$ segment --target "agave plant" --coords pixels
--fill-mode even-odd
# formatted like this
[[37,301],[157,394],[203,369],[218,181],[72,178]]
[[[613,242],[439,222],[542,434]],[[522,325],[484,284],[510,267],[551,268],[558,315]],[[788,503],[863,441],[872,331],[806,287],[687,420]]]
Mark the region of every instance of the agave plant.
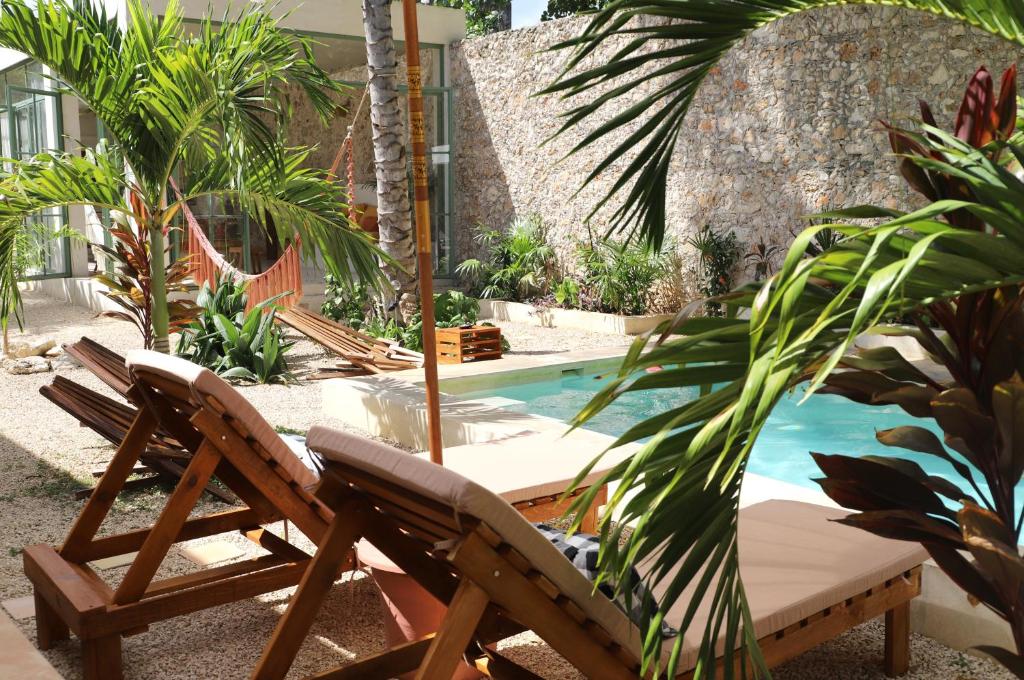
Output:
[[212,286],[207,281],[197,296],[197,303],[202,311],[194,321],[183,328],[175,351],[177,355],[210,369],[225,378],[248,381],[262,384],[275,382],[286,383],[294,381],[294,377],[287,367],[285,355],[294,343],[283,342],[281,330],[275,325],[276,316],[275,305],[279,299],[291,293],[286,292],[257,304],[247,311],[247,295],[244,286],[226,278]]
[[[809,394],[821,387],[866,403],[896,403],[913,415],[932,416],[947,435],[943,443],[915,428],[880,433],[884,443],[943,458],[963,480],[959,485],[926,474],[904,457],[857,459],[827,454],[816,458],[827,476],[821,484],[841,503],[861,512],[847,521],[885,536],[921,542],[959,585],[1009,621],[1018,649],[988,650],[1018,674],[1024,673],[1021,585],[1024,568],[1016,548],[1024,516],[1017,511],[1014,490],[1024,465],[1019,432],[1024,431],[1022,291],[1024,284],[1024,183],[1004,162],[1024,162],[1024,141],[1002,130],[981,148],[926,123],[919,131],[898,133],[919,143],[922,153],[903,156],[926,174],[934,187],[944,177],[962,180],[968,193],[959,199],[941,197],[913,213],[863,205],[823,216],[836,222],[809,227],[794,240],[778,272],[760,284],[750,284],[722,297],[734,313],[724,318],[697,318],[685,309],[644,354],[650,338],[637,340],[616,377],[577,418],[580,425],[627,391],[714,384],[712,391],[630,428],[615,444],[641,443],[640,451],[611,470],[602,481],[619,483],[603,519],[601,569],[615,583],[638,561],[652,560],[651,590],[664,593],[659,604],[664,613],[688,587],[710,613],[701,641],[699,677],[732,676],[739,658],[766,675],[750,629],[736,540],[739,492],[750,452],[771,411],[787,392],[805,383]],[[921,372],[891,349],[855,352],[854,339],[868,331],[914,336],[951,371],[943,382]],[[654,668],[662,645],[659,615],[652,618],[644,647],[647,671],[674,673],[674,669]],[[824,229],[834,229],[842,239],[814,256],[806,249]],[[721,672],[713,662],[720,634],[741,641],[736,651],[727,645]],[[879,327],[884,318],[908,315],[916,322],[912,328]],[[680,514],[703,518],[699,525],[679,524]],[[573,506],[579,511],[594,499],[588,491]],[[673,570],[679,555],[688,555],[684,569]],[[669,622],[686,630],[693,619]],[[955,216],[966,214],[981,221],[976,225]],[[967,548],[974,562],[956,552]],[[937,333],[926,319],[947,332]]]
[[[113,241],[113,247],[95,243],[91,245],[108,256],[114,263],[113,272],[96,274],[92,277],[107,288],[103,295],[122,309],[105,312],[101,315],[123,320],[134,324],[142,335],[144,348],[152,349],[154,341],[152,319],[153,305],[151,269],[152,261],[148,240],[141,239],[129,224],[125,223],[108,229]],[[169,332],[175,333],[194,319],[201,309],[185,297],[167,302]],[[186,281],[189,276],[188,257],[182,257],[168,266],[164,275],[167,294],[185,296],[189,291]]]

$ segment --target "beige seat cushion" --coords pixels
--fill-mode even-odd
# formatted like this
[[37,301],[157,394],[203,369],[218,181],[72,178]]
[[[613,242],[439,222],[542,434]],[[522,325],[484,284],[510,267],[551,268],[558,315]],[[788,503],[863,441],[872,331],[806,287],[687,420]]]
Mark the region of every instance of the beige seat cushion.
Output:
[[147,373],[173,381],[189,390],[197,407],[210,407],[209,397],[213,398],[258,441],[284,473],[284,477],[295,481],[305,489],[317,484],[317,476],[299,460],[278,434],[240,392],[210,370],[183,359],[145,350],[134,350],[126,355],[126,364],[132,374],[144,380]]
[[[755,636],[760,639],[920,565],[929,555],[919,544],[889,540],[830,520],[847,516],[850,511],[793,501],[772,500],[750,506],[740,511],[739,534],[740,569],[751,612]],[[694,623],[685,637],[680,667],[686,669],[693,667],[707,617],[706,603],[699,609]],[[668,622],[678,626],[695,589],[689,588],[667,615]],[[668,587],[666,582],[652,590],[657,598]],[[637,569],[643,573],[649,570],[650,564],[640,564]]]
[[[444,452],[444,466],[479,484],[512,504],[562,494],[583,468],[592,461],[599,450],[566,440],[558,433],[533,433],[511,436],[491,442],[447,448]],[[591,486],[622,458],[611,453],[602,458],[582,481],[582,486]],[[429,453],[414,454],[429,461]]]
[[[741,569],[753,612],[757,636],[775,631],[920,564],[927,556],[919,546],[882,539],[827,520],[842,516],[845,511],[789,501],[770,501],[747,508],[740,513]],[[525,557],[593,620],[606,629],[617,642],[639,654],[640,633],[616,605],[593,589],[593,585],[575,569],[570,562],[505,500],[460,474],[375,441],[323,427],[313,427],[306,441],[309,447],[329,460],[339,461],[444,504],[456,511],[482,520]],[[685,637],[684,662],[691,662],[700,634]],[[682,604],[675,605],[668,622],[680,621]],[[701,620],[691,630],[702,630]]]

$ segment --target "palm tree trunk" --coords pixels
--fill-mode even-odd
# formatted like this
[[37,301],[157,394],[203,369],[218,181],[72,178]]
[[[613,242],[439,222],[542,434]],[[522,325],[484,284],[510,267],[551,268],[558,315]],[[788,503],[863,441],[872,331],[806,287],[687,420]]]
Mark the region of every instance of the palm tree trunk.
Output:
[[164,261],[165,244],[161,221],[158,216],[154,216],[148,226],[150,244],[151,310],[151,317],[153,344],[152,349],[158,352],[168,354],[170,350],[169,339],[169,316],[166,286],[166,265]]
[[402,100],[398,92],[397,61],[393,38],[390,0],[361,0],[367,44],[368,82],[377,192],[380,247],[401,267],[385,266],[384,271],[395,292],[400,319],[407,319],[416,308],[415,247],[412,227],[407,172],[407,160],[402,113]]

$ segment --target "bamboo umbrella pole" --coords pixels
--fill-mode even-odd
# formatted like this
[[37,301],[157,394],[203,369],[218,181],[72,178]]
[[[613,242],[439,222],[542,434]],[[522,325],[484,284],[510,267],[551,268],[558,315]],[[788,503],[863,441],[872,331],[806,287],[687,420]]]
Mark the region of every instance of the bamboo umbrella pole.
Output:
[[431,233],[422,88],[422,79],[419,52],[418,25],[415,0],[402,0],[403,10],[408,79],[408,104],[414,186],[415,219],[419,284],[423,322],[422,327],[423,340],[429,452],[432,463],[443,464],[436,348],[435,320],[432,280]]

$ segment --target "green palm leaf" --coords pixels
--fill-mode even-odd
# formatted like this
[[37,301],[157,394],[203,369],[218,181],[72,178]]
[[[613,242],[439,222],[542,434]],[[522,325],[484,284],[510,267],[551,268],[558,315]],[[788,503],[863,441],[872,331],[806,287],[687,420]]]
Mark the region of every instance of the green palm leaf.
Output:
[[[618,375],[575,420],[579,426],[625,392],[698,384],[716,384],[710,393],[631,428],[617,440],[616,446],[648,438],[637,453],[610,470],[602,481],[619,483],[603,521],[602,572],[617,583],[637,561],[651,564],[650,583],[664,613],[690,587],[691,610],[704,602],[713,612],[702,638],[703,677],[714,677],[714,646],[719,637],[740,642],[740,653],[757,665],[756,640],[751,638],[742,582],[737,571],[736,522],[743,472],[756,438],[777,402],[804,381],[813,392],[845,356],[854,339],[886,318],[968,293],[1024,284],[1024,249],[1019,244],[1024,225],[1015,215],[1024,201],[1024,182],[952,136],[942,134],[940,161],[919,160],[923,165],[936,163],[963,178],[978,199],[966,205],[944,203],[869,226],[852,223],[831,225],[845,234],[842,241],[814,257],[806,257],[806,246],[823,226],[812,227],[798,236],[778,273],[759,286],[742,288],[725,301],[731,308],[749,311],[749,319],[694,318],[683,312],[657,341],[641,337],[629,352]],[[960,228],[933,219],[938,213],[958,207],[995,216],[989,232]],[[661,627],[652,624],[644,649],[649,664],[658,658]],[[854,361],[893,361],[883,350]],[[594,491],[583,494],[574,506],[579,511],[594,499]],[[627,539],[622,529],[626,524],[636,525]],[[645,369],[658,365],[665,369],[649,375]],[[724,674],[729,678],[733,668],[727,659]],[[912,365],[899,370],[918,376]],[[613,529],[609,521],[615,516],[620,525]]]
[[[323,122],[338,112],[337,96],[345,88],[316,65],[309,42],[282,28],[261,3],[245,3],[217,18],[205,17],[194,31],[185,31],[179,1],[171,0],[159,17],[139,0],[128,0],[124,27],[99,4],[84,0],[9,0],[0,5],[0,46],[20,51],[50,68],[58,80],[97,115],[119,155],[115,158],[98,148],[92,158],[78,159],[70,154],[43,154],[24,162],[14,161],[11,174],[0,176],[0,215],[26,215],[41,208],[88,204],[128,213],[124,196],[130,189],[139,214],[133,216],[155,252],[163,252],[163,232],[175,211],[168,209],[172,174],[182,172],[191,195],[216,194],[233,197],[262,224],[272,222],[283,242],[301,235],[309,258],[319,249],[331,270],[344,282],[361,275],[370,283],[380,282],[379,251],[347,222],[342,191],[319,173],[299,168],[306,155],[300,150],[286,150],[282,140],[291,112],[287,88],[298,84]],[[153,271],[153,334],[166,344],[168,324],[162,271]]]
[[[572,53],[558,79],[538,94],[558,94],[571,104],[555,137],[597,116],[601,121],[570,149],[569,155],[595,145],[610,149],[581,185],[587,185],[623,157],[629,161],[606,195],[594,207],[591,217],[604,206],[613,205],[609,231],[638,232],[659,248],[664,240],[666,205],[666,182],[685,117],[704,79],[725,53],[758,28],[794,13],[843,4],[877,4],[919,10],[960,21],[1024,46],[1024,2],[1014,0],[614,0],[592,17],[582,34],[551,47]],[[630,102],[605,120],[601,118],[621,100]],[[609,54],[590,67],[588,58],[605,52]],[[650,89],[650,93],[636,100],[639,86]]]

